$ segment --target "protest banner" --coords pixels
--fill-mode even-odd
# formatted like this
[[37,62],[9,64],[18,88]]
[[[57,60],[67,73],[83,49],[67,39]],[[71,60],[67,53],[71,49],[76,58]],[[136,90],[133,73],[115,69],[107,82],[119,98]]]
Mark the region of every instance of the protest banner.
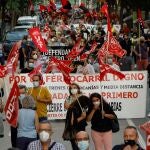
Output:
[[[121,80],[116,76],[111,74],[107,74],[103,79],[103,81],[100,81],[100,77],[99,74],[92,75],[72,74],[70,75],[71,79],[71,82],[74,82],[80,85],[82,93],[88,96],[92,93],[95,92],[99,92],[110,105],[118,116],[118,118],[141,118],[145,117],[146,106],[147,88],[147,71],[127,71],[121,73],[125,74],[125,79]],[[68,86],[64,81],[62,74],[57,73],[55,74],[43,74],[43,78],[45,83],[44,86],[46,86],[52,94],[52,99],[53,103],[52,104],[47,106],[48,110],[48,118],[51,119],[64,119],[66,115],[66,111],[64,108],[64,103],[65,99],[69,96]],[[29,78],[28,74],[20,74],[15,76],[16,81],[20,84],[24,84],[28,87],[32,87],[32,82],[30,82],[30,78]],[[13,77],[6,76],[4,81],[8,84],[12,84],[13,80]]]

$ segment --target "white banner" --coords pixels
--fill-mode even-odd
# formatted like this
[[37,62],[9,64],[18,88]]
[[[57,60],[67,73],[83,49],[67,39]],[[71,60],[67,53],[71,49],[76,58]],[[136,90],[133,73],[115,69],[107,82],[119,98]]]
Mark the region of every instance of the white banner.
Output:
[[[118,79],[118,77],[114,75],[108,74],[105,76],[104,81],[99,82],[99,74],[93,75],[86,75],[86,76],[79,74],[71,74],[71,81],[79,84],[83,93],[88,96],[93,92],[97,92],[101,93],[104,98],[110,105],[116,113],[118,116],[118,118],[141,118],[145,117],[146,109],[147,86],[147,71],[132,71],[130,72],[123,72],[125,75],[125,79],[122,80]],[[63,77],[61,74],[44,74],[43,77],[44,77],[45,85],[49,90],[52,94],[52,99],[53,103],[47,107],[48,109],[48,117],[50,120],[55,119],[65,119],[66,114],[66,110],[64,110],[64,102],[67,97],[68,97],[69,93],[68,89],[68,85],[64,82]],[[19,85],[20,84],[24,84],[28,87],[32,87],[32,82],[30,82],[30,77],[29,79],[28,74],[20,74],[15,77]],[[5,80],[5,85],[7,90],[7,94],[9,93],[8,90],[13,81],[13,77],[6,77]]]

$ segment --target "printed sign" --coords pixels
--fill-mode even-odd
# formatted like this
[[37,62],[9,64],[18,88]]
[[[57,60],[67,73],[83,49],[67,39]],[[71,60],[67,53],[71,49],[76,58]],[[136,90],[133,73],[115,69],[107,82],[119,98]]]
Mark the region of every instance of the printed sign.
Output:
[[[99,74],[92,75],[72,74],[71,75],[71,82],[74,82],[80,85],[81,89],[81,90],[84,94],[88,96],[92,93],[95,92],[99,92],[110,105],[116,113],[118,116],[118,118],[141,118],[145,117],[146,104],[147,88],[147,72],[145,71],[128,71],[124,72],[121,72],[125,74],[125,79],[121,80],[116,76],[111,74],[107,74],[101,82],[100,79]],[[52,104],[47,106],[48,110],[48,115],[49,119],[64,119],[66,115],[66,111],[64,108],[64,103],[65,99],[69,96],[68,86],[64,81],[62,74],[57,73],[55,74],[45,74],[44,73],[43,78],[45,82],[45,85],[52,94],[52,98],[53,102]],[[31,87],[32,85],[29,78],[27,74],[20,74],[15,77],[16,81],[20,84],[24,84],[28,87]],[[10,83],[11,85],[13,81],[13,77],[6,77],[5,80],[5,84],[7,81],[7,83],[8,88]]]

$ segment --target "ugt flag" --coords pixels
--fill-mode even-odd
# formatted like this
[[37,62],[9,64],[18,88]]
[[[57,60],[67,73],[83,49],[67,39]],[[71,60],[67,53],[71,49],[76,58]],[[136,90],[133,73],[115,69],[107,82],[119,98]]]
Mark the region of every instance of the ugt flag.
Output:
[[40,34],[40,29],[37,27],[33,27],[35,28],[30,28],[29,31],[30,37],[31,35],[32,40],[37,47],[41,52],[48,52],[46,45],[43,38],[42,37],[41,32]]
[[12,126],[15,127],[17,126],[18,112],[19,106],[18,99],[19,93],[19,89],[16,81],[15,80],[10,93],[6,104],[4,109],[7,122]]

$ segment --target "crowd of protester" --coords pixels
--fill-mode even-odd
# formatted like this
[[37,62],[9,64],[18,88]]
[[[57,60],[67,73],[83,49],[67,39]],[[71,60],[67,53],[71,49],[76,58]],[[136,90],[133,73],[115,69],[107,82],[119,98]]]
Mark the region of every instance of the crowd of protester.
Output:
[[[83,53],[89,51],[93,41],[97,41],[98,45],[95,51],[86,58],[79,61],[74,61],[71,65],[75,68],[71,73],[91,74],[100,73],[100,69],[97,57],[97,53],[103,44],[106,38],[106,34],[102,26],[103,22],[105,22],[105,17],[104,17],[98,13],[98,17],[93,17],[83,13],[79,8],[70,13],[60,13],[55,11],[51,14],[44,12],[41,13],[41,33],[46,43],[47,47],[60,46],[68,46],[73,47],[79,37],[82,39],[79,47],[84,47]],[[65,101],[64,106],[67,111],[64,134],[61,136],[66,140],[70,140],[73,150],[88,150],[89,146],[89,136],[86,131],[87,121],[91,121],[91,135],[96,150],[102,150],[102,146],[106,150],[112,149],[112,133],[111,122],[116,116],[113,110],[100,94],[96,93],[92,93],[89,98],[80,91],[80,86],[74,83],[69,86],[69,96]],[[59,149],[64,150],[65,148],[63,144],[55,142],[51,140],[52,128],[47,119],[47,105],[52,103],[51,94],[46,87],[41,86],[42,78],[38,73],[32,77],[33,87],[26,91],[26,87],[24,85],[19,87],[20,94],[19,98],[20,107],[17,128],[11,127],[11,131],[12,147],[17,147],[23,150],[43,149],[46,150],[50,149],[55,150]],[[119,42],[122,48],[126,50],[126,54],[122,58],[114,57],[113,55],[109,55],[107,59],[107,63],[116,69],[120,71],[146,70],[150,71],[150,52],[149,48],[150,44],[150,35],[148,34],[141,36],[143,37],[138,38],[138,32],[135,28],[131,30],[125,22],[119,32],[114,30],[113,31],[113,35]],[[43,74],[50,58],[45,57],[36,47],[33,43],[29,35],[24,37],[23,36],[21,47],[19,50],[19,58],[20,62],[19,67],[19,73],[29,73],[39,64],[43,64]],[[126,147],[130,149],[140,147],[137,143],[137,130],[133,127],[127,127],[124,132],[125,144],[114,147],[114,150],[123,147],[122,149]],[[75,129],[76,135],[66,139],[65,134],[68,129],[69,133]],[[135,139],[130,139],[126,138],[126,134],[129,134],[127,130],[131,130],[135,135]],[[59,72],[54,64],[50,73],[56,73]],[[48,36],[46,34],[44,30],[47,24],[50,31]],[[95,26],[89,30],[86,26],[87,23]],[[1,58],[4,55],[0,55],[1,64],[5,65]],[[113,19],[113,22],[117,24],[119,22]],[[0,112],[3,112],[2,108],[0,108]],[[133,144],[130,140],[132,140]]]

